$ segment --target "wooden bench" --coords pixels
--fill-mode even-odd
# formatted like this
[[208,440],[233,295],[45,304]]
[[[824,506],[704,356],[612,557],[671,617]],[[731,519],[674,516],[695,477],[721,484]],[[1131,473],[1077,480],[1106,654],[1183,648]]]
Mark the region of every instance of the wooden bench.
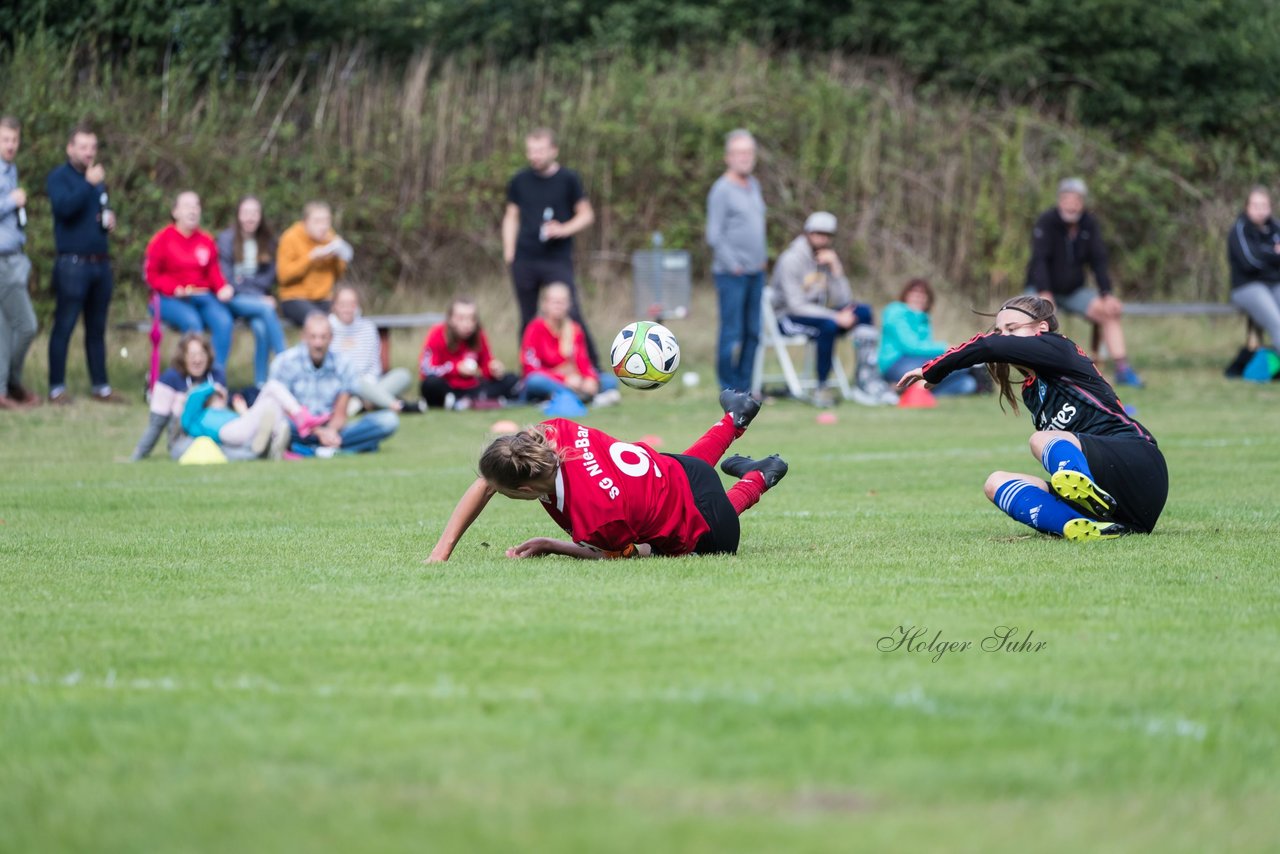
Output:
[[[440,312],[421,312],[417,313],[374,315],[367,315],[363,318],[373,323],[377,329],[380,342],[380,359],[383,372],[390,370],[390,337],[393,330],[400,329],[428,328],[444,321],[444,315]],[[123,321],[115,325],[117,329],[137,332],[145,335],[151,331],[152,321],[148,319]],[[238,318],[236,323],[244,323],[244,318]]]
[[[1186,303],[1149,303],[1133,302],[1124,304],[1122,318],[1133,317],[1190,316],[1231,316],[1244,313],[1237,307],[1229,303],[1190,302]],[[1246,334],[1245,347],[1252,350],[1260,346],[1262,331],[1246,313]],[[1101,344],[1099,327],[1092,323],[1092,349],[1095,354],[1099,353]]]

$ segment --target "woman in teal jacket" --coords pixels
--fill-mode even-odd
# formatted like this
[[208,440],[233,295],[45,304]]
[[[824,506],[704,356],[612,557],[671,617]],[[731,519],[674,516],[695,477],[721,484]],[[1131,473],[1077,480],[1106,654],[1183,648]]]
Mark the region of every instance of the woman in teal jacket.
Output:
[[[947,343],[933,339],[929,312],[934,301],[934,292],[926,280],[917,278],[908,282],[901,293],[899,301],[891,303],[883,310],[881,324],[881,340],[878,362],[888,383],[895,385],[902,376],[946,352],[948,348]],[[978,381],[970,371],[957,371],[931,390],[938,395],[955,395],[974,394],[978,389]]]

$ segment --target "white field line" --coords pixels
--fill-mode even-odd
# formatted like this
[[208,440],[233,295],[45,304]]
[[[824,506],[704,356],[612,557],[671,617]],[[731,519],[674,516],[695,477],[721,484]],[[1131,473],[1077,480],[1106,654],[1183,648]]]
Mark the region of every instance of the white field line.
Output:
[[[98,690],[128,692],[192,693],[205,691],[327,698],[413,698],[438,701],[469,701],[538,703],[558,702],[535,688],[497,689],[460,683],[447,674],[438,674],[433,683],[349,685],[325,683],[313,685],[285,685],[260,675],[245,674],[184,682],[171,676],[120,677],[113,668],[102,675],[87,675],[78,670],[55,676],[31,674],[0,676],[0,687],[32,686],[57,690]],[[931,718],[962,719],[989,718],[989,708],[968,708],[928,696],[921,686],[916,685],[887,697],[848,690],[800,695],[784,693],[768,687],[762,690],[727,689],[721,686],[693,687],[670,687],[649,692],[624,692],[602,699],[607,702],[656,703],[685,706],[720,705],[802,707],[839,706],[864,709],[885,708]],[[1015,706],[1002,709],[1019,720],[1039,725],[1054,725],[1069,729],[1120,729],[1152,737],[1183,738],[1203,742],[1208,734],[1208,725],[1178,715],[1148,716],[1140,714],[1107,720],[1087,717],[1054,704],[1048,707]]]

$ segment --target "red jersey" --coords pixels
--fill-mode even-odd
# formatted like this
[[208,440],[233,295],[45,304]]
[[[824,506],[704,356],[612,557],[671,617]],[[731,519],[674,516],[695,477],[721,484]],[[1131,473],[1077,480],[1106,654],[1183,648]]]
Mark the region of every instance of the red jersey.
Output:
[[658,555],[683,555],[693,551],[698,541],[710,528],[696,506],[687,475],[676,458],[659,454],[645,444],[622,442],[597,429],[588,428],[566,419],[552,419],[541,424],[550,443],[562,453],[563,461],[557,470],[555,495],[542,498],[543,508],[576,542],[616,553],[633,544],[648,543]]
[[198,229],[185,238],[175,225],[169,225],[154,235],[147,247],[145,255],[145,279],[152,288],[165,296],[173,296],[177,288],[190,285],[216,292],[226,284],[220,268],[216,244],[210,235]]
[[574,333],[573,355],[567,360],[561,353],[559,336],[553,333],[541,317],[537,317],[526,327],[521,346],[521,360],[524,375],[542,373],[562,383],[566,377],[563,369],[570,364],[576,366],[577,371],[583,378],[594,378],[598,375],[589,358],[585,336],[580,325],[571,320],[564,321],[573,325]]
[[[419,360],[421,377],[436,376],[443,378],[449,387],[459,390],[469,390],[477,387],[482,377],[488,380],[494,379],[490,366],[492,356],[487,338],[483,330],[478,330],[475,336],[475,346],[459,340],[453,348],[449,348],[446,324],[441,323],[431,329],[425,338]],[[468,360],[474,360],[479,370],[479,374],[467,376],[458,371],[459,365]]]

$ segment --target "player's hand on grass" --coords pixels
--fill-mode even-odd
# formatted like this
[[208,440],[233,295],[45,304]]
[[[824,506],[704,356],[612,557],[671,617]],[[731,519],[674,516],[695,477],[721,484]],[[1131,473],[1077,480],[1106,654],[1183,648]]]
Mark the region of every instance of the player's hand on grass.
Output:
[[506,551],[507,556],[513,558],[525,558],[557,553],[560,542],[550,538],[533,538]]

